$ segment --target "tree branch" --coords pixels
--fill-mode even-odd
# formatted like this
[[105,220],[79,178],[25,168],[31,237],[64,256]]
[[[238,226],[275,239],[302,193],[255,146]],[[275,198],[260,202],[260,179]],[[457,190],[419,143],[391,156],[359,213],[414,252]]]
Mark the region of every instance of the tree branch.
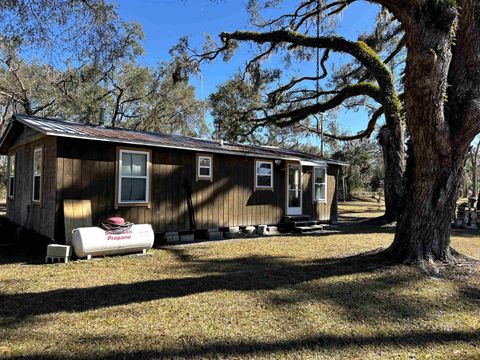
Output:
[[49,102],[32,110],[32,115],[34,115],[43,110],[49,107],[55,103],[56,101],[55,97],[54,99],[53,99]]
[[323,135],[332,139],[343,141],[348,141],[357,140],[363,138],[369,138],[375,129],[376,128],[376,124],[378,120],[384,113],[384,111],[382,107],[381,107],[375,111],[372,116],[365,130],[355,135],[351,136],[340,136],[332,134],[326,133],[323,134]]
[[269,55],[275,48],[276,43],[272,43],[269,48],[265,51],[256,56],[251,60],[249,61],[245,67],[245,72],[247,72],[251,69],[252,65],[260,60],[267,55]]
[[[284,127],[289,126],[314,114],[330,110],[342,104],[347,99],[358,96],[368,96],[374,99],[378,102],[381,102],[381,93],[379,88],[369,83],[359,83],[361,84],[350,85],[341,90],[334,96],[330,99],[324,102],[303,107],[288,111],[281,112],[271,115],[266,116],[263,118],[256,119],[256,122],[263,125],[274,124],[280,127]],[[288,120],[282,120],[284,119],[290,119]]]
[[399,42],[396,47],[384,61],[385,64],[387,64],[392,60],[394,59],[396,55],[398,55],[401,51],[406,45],[406,39],[407,38],[403,37],[402,38]]
[[453,49],[452,59],[449,70],[449,76],[448,101],[446,105],[451,132],[457,137],[459,143],[464,142],[469,143],[480,130],[480,73],[477,69],[480,56],[480,28],[478,25],[480,21],[480,5],[478,1],[474,0],[461,0],[458,4],[460,11],[460,15],[456,37],[456,43]]
[[263,33],[259,33],[248,31],[238,31],[231,33],[222,32],[220,36],[225,45],[231,40],[244,41],[252,41],[258,43],[287,43],[295,46],[299,46],[315,48],[327,48],[339,52],[348,53],[370,70],[381,87],[387,93],[387,97],[395,94],[395,90],[393,87],[393,77],[391,73],[378,56],[367,44],[361,41],[355,42],[338,36],[318,37],[310,37],[296,32],[281,30]]

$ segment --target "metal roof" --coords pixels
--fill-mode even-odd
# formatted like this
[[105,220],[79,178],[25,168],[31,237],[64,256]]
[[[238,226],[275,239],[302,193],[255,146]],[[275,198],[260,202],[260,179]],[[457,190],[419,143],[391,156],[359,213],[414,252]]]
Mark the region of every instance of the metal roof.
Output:
[[13,123],[17,121],[45,135],[99,141],[115,142],[119,143],[137,145],[168,148],[229,154],[287,160],[308,160],[340,165],[346,165],[345,163],[320,157],[315,155],[290,149],[286,149],[270,146],[251,145],[227,142],[222,143],[217,140],[209,140],[177,135],[169,135],[160,133],[137,131],[124,129],[90,125],[74,122],[68,122],[58,119],[21,115],[16,114],[12,117],[14,119],[0,141],[0,148],[1,148]]

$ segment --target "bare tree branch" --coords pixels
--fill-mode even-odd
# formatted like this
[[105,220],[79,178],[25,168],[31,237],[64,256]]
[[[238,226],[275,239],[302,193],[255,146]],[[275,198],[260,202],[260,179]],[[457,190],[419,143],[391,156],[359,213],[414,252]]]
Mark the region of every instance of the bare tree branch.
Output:
[[363,138],[369,138],[374,131],[376,127],[376,124],[378,120],[384,113],[383,108],[381,107],[375,111],[372,116],[365,130],[355,135],[351,136],[344,136],[336,135],[328,133],[323,133],[323,135],[332,139],[343,141],[347,141],[356,140]]
[[368,96],[374,99],[378,102],[381,102],[381,92],[379,88],[369,83],[362,83],[360,84],[350,85],[339,91],[335,96],[324,102],[301,107],[293,110],[275,113],[256,120],[260,125],[274,124],[280,127],[284,127],[292,125],[299,121],[308,117],[314,114],[327,111],[337,107],[343,103],[347,99],[358,96]]

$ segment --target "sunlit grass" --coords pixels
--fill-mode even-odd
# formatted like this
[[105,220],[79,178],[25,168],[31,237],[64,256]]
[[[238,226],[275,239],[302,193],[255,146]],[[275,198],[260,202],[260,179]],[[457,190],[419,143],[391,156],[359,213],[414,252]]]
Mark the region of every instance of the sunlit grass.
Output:
[[366,201],[351,201],[347,202],[339,201],[339,213],[341,220],[346,221],[354,221],[367,218],[372,218],[381,216],[385,211],[385,205],[383,201],[380,202],[380,204],[374,199],[367,198]]
[[[149,257],[115,257],[91,261],[78,261],[63,265],[39,265],[8,261],[8,257],[0,257],[0,351],[0,358],[18,357],[77,358],[271,358],[475,358],[480,357],[480,273],[476,270],[431,276],[414,267],[378,267],[370,263],[337,259],[388,246],[393,238],[393,230],[350,226],[343,232],[317,236],[289,236],[176,246],[152,251]],[[454,248],[480,260],[480,236],[458,233],[453,238]],[[354,208],[341,206],[343,215]]]

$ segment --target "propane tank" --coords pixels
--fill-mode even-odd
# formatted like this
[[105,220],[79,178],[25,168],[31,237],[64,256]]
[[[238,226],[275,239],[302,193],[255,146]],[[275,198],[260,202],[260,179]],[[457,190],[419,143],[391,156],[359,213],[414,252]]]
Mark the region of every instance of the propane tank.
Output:
[[138,225],[133,225],[127,230],[121,233],[105,230],[98,227],[92,227],[80,228],[73,230],[72,239],[72,245],[76,256],[81,258],[85,257],[121,254],[140,252],[144,252],[152,247],[154,242],[154,233],[150,224],[140,224]]

